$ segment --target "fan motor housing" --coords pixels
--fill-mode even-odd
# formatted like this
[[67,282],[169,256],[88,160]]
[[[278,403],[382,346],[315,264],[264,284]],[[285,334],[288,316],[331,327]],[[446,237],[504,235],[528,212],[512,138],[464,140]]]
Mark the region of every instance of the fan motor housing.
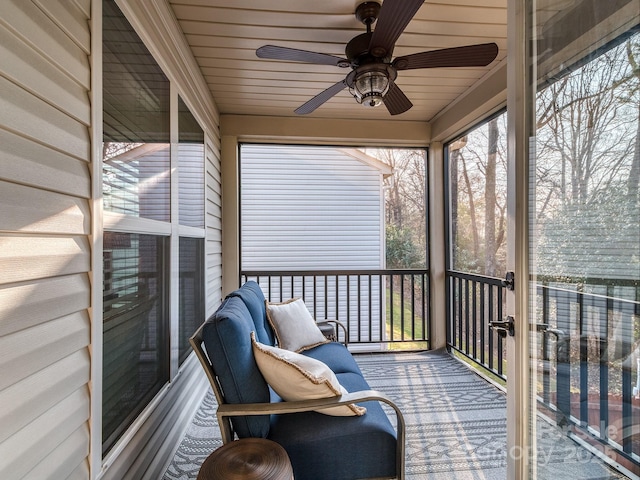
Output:
[[370,40],[373,33],[368,32],[358,35],[351,40],[350,40],[345,49],[345,54],[347,58],[353,63],[357,65],[361,64],[360,59],[365,56],[369,55],[369,50]]

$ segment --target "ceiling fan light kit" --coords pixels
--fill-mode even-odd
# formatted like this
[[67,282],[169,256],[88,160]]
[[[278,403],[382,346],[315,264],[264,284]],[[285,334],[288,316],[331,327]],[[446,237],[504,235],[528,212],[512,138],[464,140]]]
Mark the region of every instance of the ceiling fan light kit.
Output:
[[[356,18],[367,27],[367,31],[354,37],[345,48],[345,58],[314,52],[270,45],[266,45],[257,49],[256,54],[260,58],[336,66],[353,69],[345,78],[320,93],[295,110],[296,114],[309,114],[344,89],[348,87],[350,93],[357,102],[367,107],[374,107],[384,104],[391,115],[398,115],[410,109],[413,105],[395,82],[398,70],[451,67],[481,67],[490,64],[498,55],[498,46],[494,43],[490,43],[427,51],[396,58],[392,62],[392,54],[396,41],[422,5],[425,0],[386,0],[381,4],[376,1],[367,1],[357,6],[355,13]],[[372,26],[375,22],[377,27],[372,32]]]
[[367,65],[362,65],[348,74],[345,80],[350,92],[354,97],[358,103],[368,107],[375,107],[383,104],[383,100],[388,91],[392,81],[396,79],[397,73],[391,66],[372,63]]

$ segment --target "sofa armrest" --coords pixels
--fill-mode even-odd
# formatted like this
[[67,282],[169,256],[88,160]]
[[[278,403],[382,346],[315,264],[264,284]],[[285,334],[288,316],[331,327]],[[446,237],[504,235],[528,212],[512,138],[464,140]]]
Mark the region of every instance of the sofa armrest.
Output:
[[340,336],[339,331],[342,330],[344,340],[342,343],[346,346],[348,346],[348,335],[346,327],[343,323],[337,320],[326,319],[322,320],[316,322],[319,327],[326,326],[333,326],[335,334],[335,341],[340,341]]
[[218,407],[217,418],[222,430],[223,444],[233,440],[233,435],[230,429],[226,432],[222,429],[222,425],[230,425],[228,418],[237,416],[283,414],[318,410],[324,407],[331,407],[368,401],[377,401],[387,404],[395,411],[396,419],[397,445],[396,451],[397,459],[398,479],[404,479],[405,437],[405,422],[404,417],[398,406],[388,397],[380,392],[373,390],[365,390],[349,393],[336,397],[296,401],[286,401],[271,403],[223,404]]

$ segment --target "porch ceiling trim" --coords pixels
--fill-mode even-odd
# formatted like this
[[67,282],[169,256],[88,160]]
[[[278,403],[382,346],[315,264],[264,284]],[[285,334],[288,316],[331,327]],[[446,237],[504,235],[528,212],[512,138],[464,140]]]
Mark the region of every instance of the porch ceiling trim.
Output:
[[506,106],[507,94],[507,63],[505,59],[500,63],[479,82],[462,95],[436,116],[432,122],[432,141],[446,142],[456,135],[469,128],[480,120]]
[[236,137],[241,141],[256,141],[269,143],[328,144],[350,145],[423,147],[428,145],[431,139],[431,125],[425,122],[399,121],[340,119],[302,118],[236,115],[221,115],[221,135]]

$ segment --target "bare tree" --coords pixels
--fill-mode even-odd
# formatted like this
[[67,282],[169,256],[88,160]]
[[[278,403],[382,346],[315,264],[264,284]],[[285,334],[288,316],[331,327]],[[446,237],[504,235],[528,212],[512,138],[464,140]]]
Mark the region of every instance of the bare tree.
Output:
[[[637,102],[638,113],[634,151],[632,158],[632,162],[627,183],[628,195],[632,202],[638,202],[640,187],[640,102]],[[634,53],[634,44],[630,39],[626,46],[628,60],[631,67],[632,73],[636,80],[634,85],[632,94],[637,93],[640,89],[640,65],[637,56],[640,56],[640,47],[636,41]]]
[[478,217],[476,211],[476,203],[473,186],[470,177],[465,158],[461,151],[458,157],[460,161],[462,169],[462,175],[466,189],[471,225],[473,257],[474,259],[478,259],[480,255],[480,242],[478,228]]
[[455,187],[451,192],[456,208],[452,215],[454,239],[457,257],[455,267],[487,275],[494,276],[505,269],[506,205],[506,116],[502,115],[494,118],[470,132],[464,138],[464,142],[456,141],[451,144],[450,167],[450,174],[457,177],[450,180]]
[[497,267],[496,262],[496,161],[499,135],[497,122],[497,118],[493,118],[488,124],[488,144],[487,159],[485,173],[485,213],[484,230],[485,252],[485,274],[489,276],[495,276]]
[[[546,204],[570,204],[588,206],[598,193],[613,187],[622,172],[629,167],[629,160],[632,156],[636,141],[637,120],[621,112],[629,110],[629,104],[620,98],[621,87],[630,82],[629,62],[622,61],[620,54],[614,49],[549,86],[539,94],[537,101],[537,127],[538,187],[540,196],[547,196]],[[637,174],[631,167],[632,179]],[[550,196],[559,196],[555,202]]]
[[537,101],[536,170],[537,222],[540,234],[538,241],[538,271],[545,274],[580,278],[613,276],[619,278],[637,278],[640,232],[638,223],[640,176],[640,73],[637,60],[640,56],[640,35],[634,35],[624,43],[589,61],[538,93]]
[[[392,167],[393,174],[385,179],[385,216],[387,227],[394,229],[392,235],[394,239],[401,238],[411,244],[404,246],[414,252],[419,252],[419,260],[412,260],[412,265],[403,265],[403,267],[425,265],[426,256],[426,166],[425,151],[416,149],[367,149],[366,153],[386,163]],[[414,254],[402,258],[415,258]]]

